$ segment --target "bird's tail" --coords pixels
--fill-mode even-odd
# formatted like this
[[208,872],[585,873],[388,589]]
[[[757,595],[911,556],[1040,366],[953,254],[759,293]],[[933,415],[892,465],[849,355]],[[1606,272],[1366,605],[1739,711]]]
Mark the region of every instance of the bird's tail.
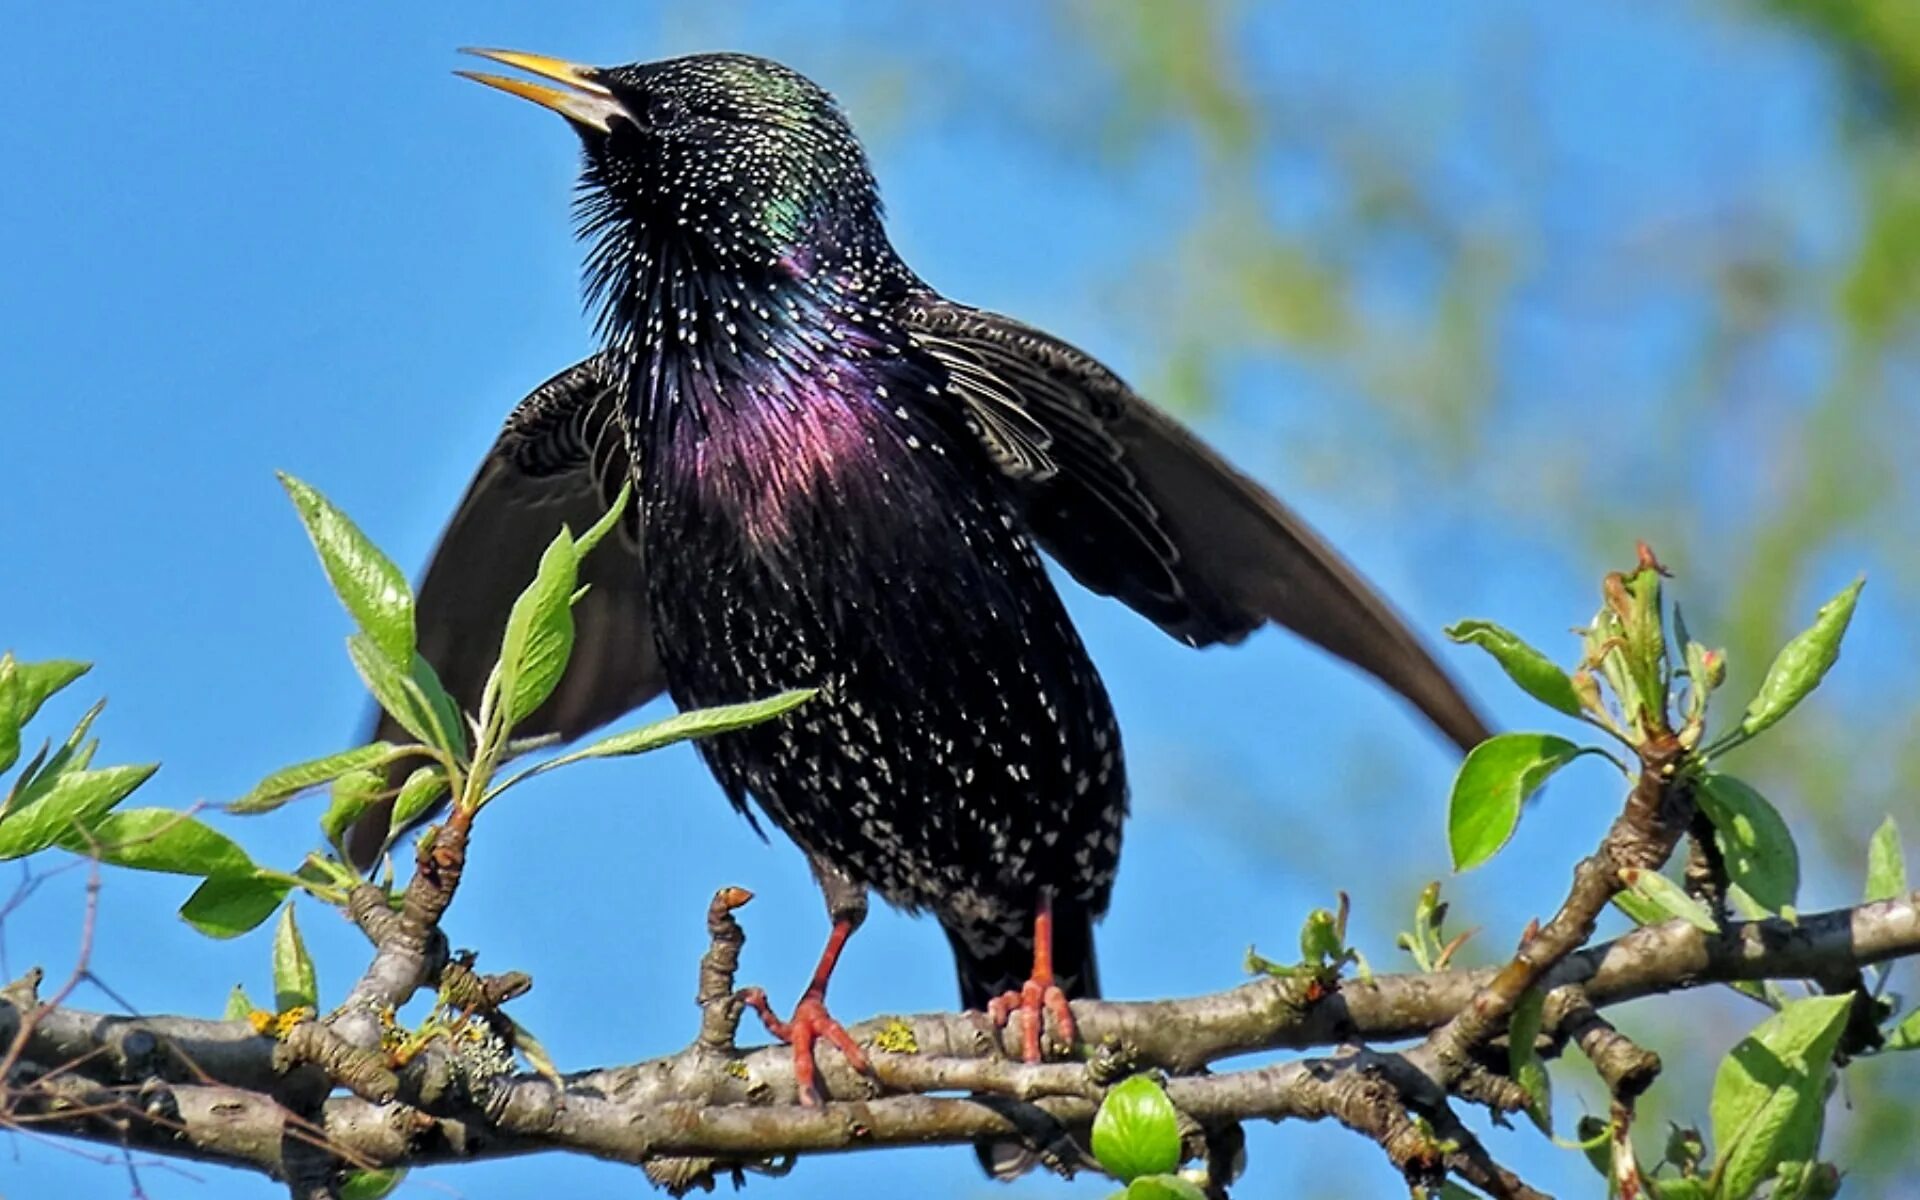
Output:
[[[1006,940],[990,953],[979,953],[963,935],[948,927],[947,932],[955,957],[962,1005],[970,1011],[984,1010],[990,1001],[1010,991],[1018,991],[1032,975],[1034,949],[1031,929],[1025,938]],[[1100,994],[1092,926],[1095,916],[1084,903],[1056,898],[1052,906],[1053,965],[1056,981],[1069,999],[1096,999]],[[1015,1140],[987,1140],[976,1143],[975,1150],[982,1167],[994,1178],[1009,1181],[1026,1173],[1041,1161],[1038,1152]],[[1075,1157],[1075,1166],[1093,1162],[1087,1146],[1073,1142],[1054,1146],[1055,1153]]]

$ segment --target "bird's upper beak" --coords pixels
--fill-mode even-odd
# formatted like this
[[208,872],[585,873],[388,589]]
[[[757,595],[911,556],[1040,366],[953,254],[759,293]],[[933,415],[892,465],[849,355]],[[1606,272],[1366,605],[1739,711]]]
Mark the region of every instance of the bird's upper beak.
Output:
[[463,48],[462,52],[490,60],[565,85],[563,89],[516,78],[463,70],[455,73],[480,83],[532,101],[559,113],[578,126],[606,133],[611,131],[611,121],[616,115],[632,120],[626,109],[606,86],[598,81],[596,69],[537,54],[493,49]]

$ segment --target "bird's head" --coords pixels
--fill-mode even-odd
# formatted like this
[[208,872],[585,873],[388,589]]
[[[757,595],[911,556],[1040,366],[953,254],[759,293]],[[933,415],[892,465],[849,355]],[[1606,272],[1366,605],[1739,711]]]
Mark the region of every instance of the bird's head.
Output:
[[731,273],[810,265],[824,253],[883,240],[877,192],[864,151],[830,94],[800,74],[769,60],[741,54],[707,54],[599,69],[520,52],[480,50],[470,52],[549,82],[472,72],[466,76],[561,113],[581,136],[585,151],[579,212],[583,236],[593,243],[588,279],[593,291],[617,305],[620,279],[650,265]]

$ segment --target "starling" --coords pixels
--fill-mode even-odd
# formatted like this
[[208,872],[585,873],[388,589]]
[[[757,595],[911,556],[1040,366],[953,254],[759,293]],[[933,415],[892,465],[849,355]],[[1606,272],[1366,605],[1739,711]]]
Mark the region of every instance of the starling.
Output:
[[[802,75],[766,59],[726,53],[599,69],[520,52],[473,52],[547,82],[476,73],[471,78],[560,112],[580,135],[585,154],[576,212],[603,350],[538,387],[514,412],[438,546],[420,592],[421,650],[463,702],[477,698],[511,597],[560,523],[583,527],[631,480],[636,496],[621,550],[592,557],[572,667],[533,727],[574,737],[667,690],[681,708],[737,702],[804,685],[820,693],[781,721],[702,741],[703,757],[739,812],[764,814],[808,854],[834,922],[824,955],[794,1012],[782,1021],[757,991],[746,998],[792,1046],[804,1099],[817,1100],[812,1043],[826,1037],[858,1068],[865,1059],[826,1009],[827,984],[843,945],[865,916],[867,891],[940,921],[956,957],[962,1002],[1005,1022],[1019,1012],[1025,1057],[1039,1060],[1045,1018],[1071,1043],[1069,998],[1098,996],[1092,924],[1108,907],[1128,801],[1120,735],[1105,690],[1040,560],[1042,548],[1092,591],[1117,597],[1189,646],[1236,642],[1272,620],[1385,680],[1463,748],[1487,734],[1471,705],[1392,610],[1294,514],[1085,353],[1019,321],[943,299],[890,247],[866,154],[829,95]],[[378,854],[386,818],[376,813],[360,833],[359,857]]]

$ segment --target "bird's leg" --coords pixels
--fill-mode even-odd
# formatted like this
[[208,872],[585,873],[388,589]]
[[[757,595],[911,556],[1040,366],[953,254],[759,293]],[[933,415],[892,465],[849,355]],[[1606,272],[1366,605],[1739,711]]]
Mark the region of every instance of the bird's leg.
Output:
[[1036,1063],[1042,1060],[1042,1036],[1045,1014],[1053,1017],[1060,1038],[1070,1047],[1077,1041],[1077,1030],[1064,992],[1056,983],[1053,968],[1052,942],[1053,926],[1051,888],[1041,888],[1034,928],[1034,963],[1031,976],[1019,990],[1007,992],[989,1002],[987,1011],[996,1026],[1004,1027],[1016,1011],[1023,1015],[1023,1057],[1026,1062]]
[[802,1105],[815,1107],[822,1102],[814,1051],[815,1041],[822,1037],[839,1049],[851,1067],[864,1074],[872,1075],[872,1065],[857,1043],[826,1007],[826,990],[845,943],[864,920],[867,908],[866,888],[816,859],[815,872],[825,893],[834,925],[811,981],[797,1003],[791,1017],[783,1021],[773,1011],[763,989],[754,986],[740,992],[740,1000],[756,1012],[771,1035],[793,1047],[795,1083]]

